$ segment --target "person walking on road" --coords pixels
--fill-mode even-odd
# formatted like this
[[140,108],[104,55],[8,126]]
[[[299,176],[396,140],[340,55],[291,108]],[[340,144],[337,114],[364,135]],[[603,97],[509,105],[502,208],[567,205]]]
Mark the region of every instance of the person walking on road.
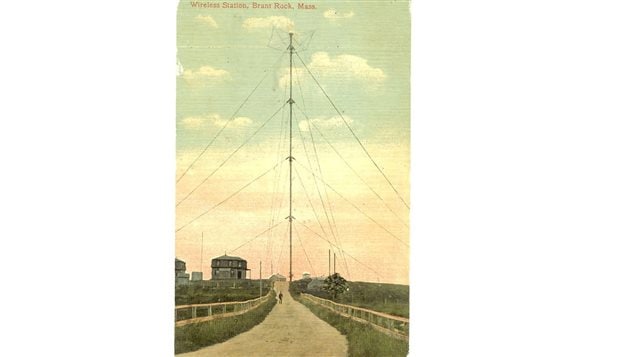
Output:
[[278,296],[279,300],[279,303],[282,304],[282,301],[283,295],[281,291]]

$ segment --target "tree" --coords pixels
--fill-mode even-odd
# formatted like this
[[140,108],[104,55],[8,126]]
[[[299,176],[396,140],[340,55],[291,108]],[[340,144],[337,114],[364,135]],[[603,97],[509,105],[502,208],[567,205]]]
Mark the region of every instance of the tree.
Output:
[[336,272],[325,279],[322,289],[330,293],[334,301],[339,294],[343,293],[348,290],[348,285],[346,280]]

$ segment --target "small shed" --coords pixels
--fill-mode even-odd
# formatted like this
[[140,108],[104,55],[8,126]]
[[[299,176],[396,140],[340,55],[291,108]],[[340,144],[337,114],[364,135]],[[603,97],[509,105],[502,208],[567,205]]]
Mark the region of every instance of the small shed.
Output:
[[280,274],[274,274],[268,279],[273,282],[278,281],[286,281],[286,277]]
[[190,275],[189,274],[184,272],[181,272],[177,274],[176,278],[176,282],[175,282],[177,286],[183,285],[187,285],[189,283],[189,279]]

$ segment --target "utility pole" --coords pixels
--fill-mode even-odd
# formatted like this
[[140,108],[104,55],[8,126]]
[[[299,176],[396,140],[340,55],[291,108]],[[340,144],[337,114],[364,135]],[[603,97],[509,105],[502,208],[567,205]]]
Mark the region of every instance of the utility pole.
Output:
[[328,276],[332,275],[331,274],[331,251],[329,248],[329,261],[328,272]]
[[201,245],[200,262],[200,270],[202,275],[203,270],[202,268],[203,262],[202,264],[203,252],[203,232],[201,232]]
[[333,256],[334,260],[333,267],[333,274],[337,273],[336,272],[336,254],[334,251]]
[[292,96],[292,83],[293,79],[292,74],[292,59],[294,48],[292,42],[293,33],[289,32],[289,39],[290,43],[288,48],[289,50],[289,82],[290,94],[288,102],[289,104],[289,175],[289,217],[288,215],[289,223],[289,282],[293,281],[292,262],[292,224],[293,220],[292,211],[292,163],[293,159],[292,152],[292,112],[293,114],[292,106],[294,103]]
[[259,290],[259,296],[262,297],[262,263],[260,260],[260,270],[259,285],[260,289]]

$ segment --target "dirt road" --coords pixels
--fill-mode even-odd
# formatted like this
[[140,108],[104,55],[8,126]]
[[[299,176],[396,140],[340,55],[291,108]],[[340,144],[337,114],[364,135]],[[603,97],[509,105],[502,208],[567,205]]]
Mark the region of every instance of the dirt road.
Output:
[[306,307],[292,299],[288,291],[288,282],[278,282],[276,286],[277,291],[282,291],[284,295],[282,304],[277,304],[263,322],[248,331],[222,343],[178,356],[234,356],[239,357],[256,356],[315,356],[326,357],[347,355],[347,339],[334,328],[311,313]]

